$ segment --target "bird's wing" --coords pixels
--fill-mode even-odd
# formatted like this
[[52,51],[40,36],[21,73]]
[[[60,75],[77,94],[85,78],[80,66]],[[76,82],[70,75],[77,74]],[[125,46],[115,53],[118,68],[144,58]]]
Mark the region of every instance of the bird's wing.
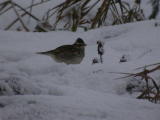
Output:
[[73,51],[73,46],[71,45],[65,45],[61,46],[51,51],[55,53],[53,54],[57,54],[69,52]]
[[47,54],[45,55],[49,54],[47,55],[52,54],[58,55],[62,54],[66,54],[70,53],[70,55],[77,54],[79,50],[78,48],[72,45],[65,45],[61,46],[56,48],[56,49],[44,52],[39,52],[39,54]]

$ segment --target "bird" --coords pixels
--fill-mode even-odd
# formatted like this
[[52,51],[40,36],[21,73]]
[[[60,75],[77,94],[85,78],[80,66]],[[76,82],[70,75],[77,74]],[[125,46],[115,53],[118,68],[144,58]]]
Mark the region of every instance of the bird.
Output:
[[59,63],[72,64],[80,64],[82,61],[85,55],[85,48],[86,44],[82,38],[77,38],[75,42],[73,44],[69,45],[63,45],[52,50],[44,52],[38,52],[38,54],[47,55],[49,56],[57,62]]

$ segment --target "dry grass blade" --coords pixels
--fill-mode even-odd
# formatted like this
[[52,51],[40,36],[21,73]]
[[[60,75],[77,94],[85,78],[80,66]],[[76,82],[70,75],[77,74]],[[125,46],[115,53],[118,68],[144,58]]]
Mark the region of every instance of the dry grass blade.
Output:
[[40,19],[35,16],[34,15],[30,13],[22,7],[19,5],[15,3],[14,4],[14,5],[21,9],[23,11],[30,16],[37,21],[40,21]]
[[108,1],[104,0],[102,4],[98,10],[97,14],[95,16],[92,21],[91,28],[96,28],[98,24],[98,26],[99,28],[102,24],[102,22],[101,18],[103,17],[104,13],[108,13],[109,8],[111,1],[112,0],[106,0]]
[[[6,27],[5,30],[7,30],[11,28],[17,21],[19,21],[24,29],[24,30],[29,31],[31,31],[29,29],[22,19],[22,17],[25,17],[23,16],[28,15],[30,20],[30,18],[32,18],[37,21],[39,22],[41,20],[35,16],[31,13],[32,11],[32,7],[30,8],[30,12],[29,12],[19,5],[11,0],[8,0],[7,3],[9,5],[11,5],[9,8],[4,11],[3,12],[2,14],[6,12],[12,8],[13,8],[13,10],[17,16],[17,18]],[[15,8],[18,8],[24,12],[24,13],[20,15],[18,12],[19,11]],[[32,0],[32,4],[31,7],[33,4],[33,0]]]
[[[82,15],[82,13],[86,13],[84,11],[82,12],[79,11],[82,10],[80,11],[85,10],[84,5],[85,3],[85,5],[89,3],[88,2],[91,0],[84,0],[83,1],[79,0],[66,0],[66,1],[59,5],[57,6],[59,7],[54,7],[58,9],[57,13],[56,22],[54,24],[54,29],[56,29],[56,27],[59,22],[60,21],[65,18],[68,18],[69,19],[64,26],[67,27],[68,25],[69,29],[70,27],[72,31],[76,31],[77,27],[81,24],[79,23],[84,23],[81,21],[84,21]],[[77,6],[78,8],[79,9],[75,8],[76,3],[77,4],[80,4],[80,2],[83,2],[84,1],[84,3],[82,6]],[[69,11],[67,12],[65,12],[67,8],[73,8]]]
[[[88,14],[92,9],[93,8],[98,4],[99,1],[100,3],[100,0],[98,0],[94,3],[92,3],[94,4],[89,7],[86,7],[87,5],[90,1],[90,0],[86,1],[82,6],[82,11],[84,11],[82,15],[82,17]],[[85,9],[86,9],[86,10],[85,11]]]
[[11,3],[12,7],[20,22],[25,30],[28,32],[30,31],[24,23],[21,17],[17,11],[15,7],[15,5],[12,1]]
[[45,3],[50,1],[52,0],[44,0],[43,2],[39,2],[32,4],[29,6],[23,9],[27,9],[26,10],[31,8]]
[[[160,87],[152,77],[151,78],[149,74],[158,70],[160,70],[160,66],[159,63],[155,63],[157,64],[147,65],[150,66],[155,66],[154,68],[150,69],[146,69],[146,66],[141,68],[144,68],[144,70],[140,72],[134,73],[126,73],[116,72],[112,72],[110,73],[120,74],[127,75],[125,76],[117,79],[119,79],[131,77],[139,77],[143,78],[140,80],[145,80],[146,86],[145,84],[145,88],[142,92],[137,98],[140,99],[146,99],[152,102],[158,103],[156,102],[159,101],[160,101]],[[153,87],[151,87],[153,88],[149,87],[149,83],[152,83],[153,85]]]
[[119,74],[132,75],[136,75],[132,73],[119,72],[110,72],[108,73]]
[[[10,1],[5,1],[5,2],[0,3],[0,15],[4,14],[6,12],[12,8],[12,6],[8,7],[10,5]],[[8,8],[7,7],[8,7]]]
[[[111,5],[115,15],[117,16],[117,20],[118,20],[120,24],[124,23],[120,14],[119,13],[118,8],[117,10],[116,3],[115,4],[114,0],[112,0],[112,1]],[[119,7],[122,9],[122,12],[123,10],[122,6]],[[120,1],[120,5],[122,4]]]
[[[17,18],[7,26],[4,30],[9,30],[17,21],[18,23],[19,18]],[[27,14],[25,13],[24,12],[21,16],[20,14],[21,18],[25,16]]]
[[142,67],[139,67],[134,70],[136,70],[149,67],[153,66],[160,65],[160,63],[153,63],[155,64],[146,65]]
[[[31,0],[31,6],[29,11],[32,15],[33,3],[34,5],[34,0]],[[29,16],[28,20],[28,24],[30,22],[30,18],[32,17]]]
[[8,7],[9,2],[10,1],[6,1],[0,4],[0,11],[2,11],[7,5]]
[[118,72],[110,72],[108,73],[117,74],[121,74],[126,75],[124,77],[114,78],[117,79],[122,79],[132,77],[136,75],[137,74],[132,73],[128,73]]
[[1,15],[5,13],[11,9],[12,9],[12,6],[10,6],[4,10],[0,12],[0,16]]
[[2,6],[6,4],[10,3],[10,0],[7,0],[2,2],[1,1],[0,6]]

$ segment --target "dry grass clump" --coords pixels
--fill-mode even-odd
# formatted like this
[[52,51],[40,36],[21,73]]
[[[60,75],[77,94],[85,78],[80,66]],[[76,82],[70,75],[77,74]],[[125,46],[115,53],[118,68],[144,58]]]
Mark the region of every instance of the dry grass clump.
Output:
[[[54,29],[56,29],[56,27],[60,22],[61,21],[67,18],[67,20],[68,20],[64,26],[64,29],[71,29],[72,31],[76,31],[78,27],[82,27],[83,28],[86,30],[88,29],[92,29],[105,25],[105,23],[107,19],[109,13],[111,13],[113,20],[112,25],[117,24],[121,24],[129,22],[138,21],[143,20],[144,18],[143,11],[139,8],[136,6],[132,8],[131,8],[129,4],[120,0],[98,0],[93,3],[93,1],[91,0],[66,0],[66,1],[49,10],[48,13],[48,17],[46,18],[50,18],[52,15],[57,14],[56,20],[54,24]],[[93,8],[98,8],[97,11],[93,17],[88,18],[87,15],[90,13]]]
[[[152,78],[150,74],[156,71],[160,70],[160,63],[155,63],[157,64],[148,65],[144,67],[138,68],[139,69],[144,69],[140,72],[134,73],[117,73],[119,74],[123,74],[126,76],[119,78],[117,79],[119,79],[131,77],[140,77],[142,81],[145,81],[145,88],[142,90],[140,95],[136,97],[139,99],[146,99],[150,101],[155,103],[160,102],[160,84],[159,86],[153,77]],[[149,67],[152,67],[150,70]],[[153,85],[150,85],[151,84]]]
[[[105,25],[108,20],[112,18],[111,25],[120,24],[136,21],[144,20],[143,10],[140,9],[140,2],[137,6],[136,2],[135,4],[136,5],[131,8],[129,4],[126,2],[119,0],[94,0],[96,1],[90,0],[66,0],[62,3],[52,8],[48,8],[48,9],[42,17],[42,19],[39,18],[34,15],[33,16],[32,9],[36,6],[50,1],[52,0],[39,0],[39,2],[35,1],[36,0],[31,0],[31,5],[25,8],[22,6],[11,0],[4,0],[6,1],[0,3],[0,15],[4,14],[10,10],[14,11],[14,13],[18,17],[14,20],[5,28],[3,29],[7,30],[12,29],[10,28],[18,22],[19,22],[21,26],[16,29],[18,30],[31,31],[28,25],[23,19],[26,15],[33,19],[39,23],[36,26],[34,31],[42,32],[46,32],[56,30],[60,28],[56,28],[59,24],[62,25],[60,29],[65,30],[68,30],[75,31],[80,27],[84,29],[85,30],[97,28]],[[52,17],[56,17],[56,21],[53,21]],[[63,23],[64,21],[64,25],[60,24]],[[92,14],[91,16],[89,15]]]

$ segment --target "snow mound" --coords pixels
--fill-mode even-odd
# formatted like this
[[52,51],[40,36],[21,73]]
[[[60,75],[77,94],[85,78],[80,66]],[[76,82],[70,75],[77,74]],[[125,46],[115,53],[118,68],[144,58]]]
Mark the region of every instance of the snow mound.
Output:
[[[158,62],[160,58],[159,52],[160,48],[159,34],[160,28],[154,26],[155,21],[146,21],[137,23],[122,25],[111,27],[106,27],[86,32],[77,32],[75,33],[58,31],[60,32],[38,33],[12,32],[10,31],[0,31],[0,109],[0,119],[5,120],[52,120],[50,119],[59,120],[118,120],[147,120],[145,119],[160,120],[159,111],[160,107],[147,101],[138,100],[133,96],[127,93],[127,86],[130,79],[122,79],[118,80],[114,78],[123,77],[120,75],[112,74],[109,72],[135,72],[134,69],[144,65]],[[54,49],[59,46],[66,44],[72,44],[79,37],[83,38],[87,44],[85,51],[85,57],[81,64],[75,65],[68,65],[61,63],[57,63],[48,56],[36,54],[38,52],[40,52]],[[97,47],[96,40],[100,40],[104,42],[104,47],[105,53],[103,56],[103,64],[98,64],[92,65],[92,58],[99,57],[97,54]],[[118,62],[123,55],[126,55],[128,61],[123,63]],[[154,73],[155,79],[158,84],[160,76],[158,72]],[[136,86],[139,83],[135,83]]]

